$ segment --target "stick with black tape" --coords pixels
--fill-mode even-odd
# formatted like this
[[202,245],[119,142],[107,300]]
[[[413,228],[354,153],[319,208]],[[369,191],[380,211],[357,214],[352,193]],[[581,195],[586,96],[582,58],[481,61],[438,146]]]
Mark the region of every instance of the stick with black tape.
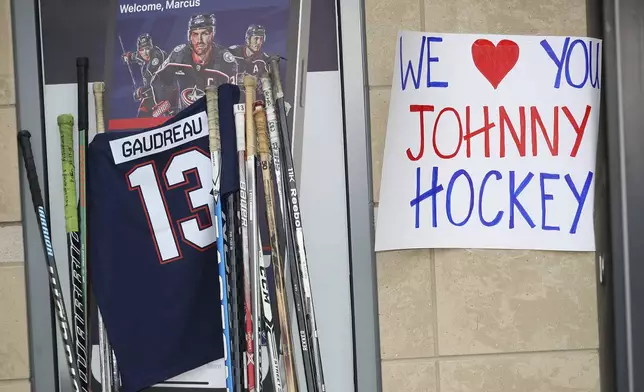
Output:
[[[270,236],[272,265],[275,272],[275,283],[282,354],[284,360],[286,384],[284,389],[290,392],[295,392],[299,389],[296,380],[296,371],[294,366],[293,347],[290,331],[290,314],[288,304],[288,299],[292,292],[287,289],[285,278],[286,265],[284,261],[285,257],[283,242],[285,238],[283,226],[278,224],[284,213],[281,202],[275,195],[273,170],[275,174],[275,183],[278,188],[278,192],[283,196],[279,144],[278,140],[269,140],[269,131],[265,131],[263,135],[258,134],[260,163],[264,184],[264,193],[266,204],[266,213]],[[278,138],[277,129],[277,122],[274,105],[272,89],[268,75],[262,75],[260,78],[266,106],[267,126],[274,139]],[[310,362],[310,355],[304,358]],[[308,366],[312,369],[312,365]]]
[[43,199],[34,160],[30,138],[31,134],[27,131],[19,131],[18,136],[25,166],[31,195],[41,234],[41,238],[45,251],[45,256],[49,273],[49,279],[50,291],[53,297],[55,304],[57,317],[65,351],[72,384],[74,392],[80,392],[79,374],[74,351],[71,345],[71,333],[67,313],[64,302],[63,294],[59,285],[60,280],[48,224],[49,218],[45,210]]
[[[295,312],[297,323],[297,334],[299,338],[299,346],[301,350],[304,370],[304,381],[307,392],[318,392],[315,381],[314,364],[309,347],[309,338],[307,329],[304,302],[298,270],[299,269],[295,255],[295,248],[294,241],[291,235],[291,222],[289,218],[288,206],[289,200],[282,168],[282,148],[280,138],[279,126],[275,110],[275,106],[270,78],[266,74],[262,79],[267,112],[268,127],[272,153],[273,167],[277,192],[278,206],[275,210],[281,218],[281,225],[277,224],[278,238],[286,244],[283,252],[284,280],[287,272],[290,272],[292,291],[285,290],[288,297],[291,293],[295,306]],[[297,344],[293,340],[293,345]]]
[[306,319],[307,336],[309,340],[312,358],[314,362],[314,366],[316,385],[319,392],[326,391],[315,313],[311,287],[308,270],[308,265],[303,232],[297,183],[295,176],[295,171],[291,149],[290,130],[288,126],[286,108],[284,100],[284,95],[281,83],[279,67],[279,58],[274,57],[271,62],[271,69],[273,77],[275,100],[280,128],[280,134],[282,146],[282,152],[286,169],[285,178],[288,196],[287,210],[289,215],[285,220],[290,220],[290,234],[295,248],[294,255],[299,267],[298,275],[301,285],[303,302]]
[[[79,227],[81,277],[85,314],[85,336],[88,350],[87,355],[88,364],[92,363],[92,344],[90,322],[90,303],[88,285],[89,287],[89,277],[87,271],[87,221],[86,198],[86,152],[88,145],[89,115],[88,69],[90,60],[86,57],[76,57],[77,75],[77,96],[78,110],[77,108],[78,122],[79,174],[78,178],[79,186],[79,201],[78,205]],[[104,385],[102,385],[104,391],[110,391]]]

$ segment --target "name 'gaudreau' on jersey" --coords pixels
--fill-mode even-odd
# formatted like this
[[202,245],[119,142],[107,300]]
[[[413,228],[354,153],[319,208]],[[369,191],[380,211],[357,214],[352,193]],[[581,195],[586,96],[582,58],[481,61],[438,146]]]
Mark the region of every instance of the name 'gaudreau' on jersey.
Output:
[[[138,391],[224,357],[218,277],[215,229],[213,225],[214,201],[211,191],[212,183],[205,96],[158,128],[141,131],[108,132],[96,135],[89,147],[87,156],[88,184],[88,220],[90,271],[94,294],[102,313],[109,339],[119,364],[124,392]],[[223,195],[237,190],[235,134],[225,133],[222,125],[222,169],[221,190]],[[232,110],[233,104],[239,102],[239,88],[226,84],[219,88],[219,110]]]

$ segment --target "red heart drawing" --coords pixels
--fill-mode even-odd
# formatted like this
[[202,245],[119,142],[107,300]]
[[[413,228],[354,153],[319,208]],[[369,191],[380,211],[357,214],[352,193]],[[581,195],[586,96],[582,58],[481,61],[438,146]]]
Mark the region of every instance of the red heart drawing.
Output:
[[519,54],[519,48],[517,44],[510,40],[502,40],[495,46],[491,41],[484,39],[477,39],[472,46],[472,56],[475,66],[490,83],[496,89],[500,83],[509,72],[514,67],[518,60]]

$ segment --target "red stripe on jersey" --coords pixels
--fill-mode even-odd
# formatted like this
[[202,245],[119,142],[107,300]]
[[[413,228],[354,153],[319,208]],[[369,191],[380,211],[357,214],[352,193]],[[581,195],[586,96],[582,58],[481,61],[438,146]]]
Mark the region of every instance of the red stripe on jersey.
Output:
[[109,120],[108,125],[108,131],[124,130],[141,129],[155,127],[161,125],[172,117],[150,117],[148,118],[131,118],[113,119]]

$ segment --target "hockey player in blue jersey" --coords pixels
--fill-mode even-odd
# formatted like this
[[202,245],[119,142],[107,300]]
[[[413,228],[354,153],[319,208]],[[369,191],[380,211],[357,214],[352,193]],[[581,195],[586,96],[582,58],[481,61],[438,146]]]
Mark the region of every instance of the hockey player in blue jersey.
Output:
[[229,50],[214,41],[216,33],[216,19],[214,14],[198,14],[191,17],[188,24],[187,39],[189,44],[182,44],[175,47],[153,78],[151,84],[154,101],[153,117],[160,117],[171,116],[195,102],[205,94],[205,88],[210,85],[219,85],[227,83],[235,83],[235,79],[238,73],[238,66],[235,58]]
[[239,65],[239,72],[243,74],[247,74],[259,77],[261,74],[270,72],[270,57],[261,50],[266,40],[266,29],[260,25],[250,25],[245,32],[245,45],[234,45],[229,48],[230,52],[234,55]]
[[133,94],[133,99],[139,103],[139,108],[137,112],[137,117],[151,117],[153,103],[150,88],[150,82],[154,75],[165,61],[167,54],[160,48],[154,45],[152,38],[149,33],[143,33],[137,39],[137,48],[136,52],[127,52],[122,55],[123,62],[128,66],[133,63],[140,65],[141,76],[143,85],[136,88]]
[[[251,24],[247,29],[245,35],[245,45],[233,45],[228,48],[235,58],[238,65],[238,71],[237,80],[243,80],[244,75],[248,74],[259,78],[261,75],[270,71],[270,56],[263,52],[262,49],[267,37],[266,30],[262,25]],[[258,83],[256,93],[259,100],[263,99],[263,91],[261,87],[261,83]],[[244,88],[243,85],[239,85],[243,93]]]

